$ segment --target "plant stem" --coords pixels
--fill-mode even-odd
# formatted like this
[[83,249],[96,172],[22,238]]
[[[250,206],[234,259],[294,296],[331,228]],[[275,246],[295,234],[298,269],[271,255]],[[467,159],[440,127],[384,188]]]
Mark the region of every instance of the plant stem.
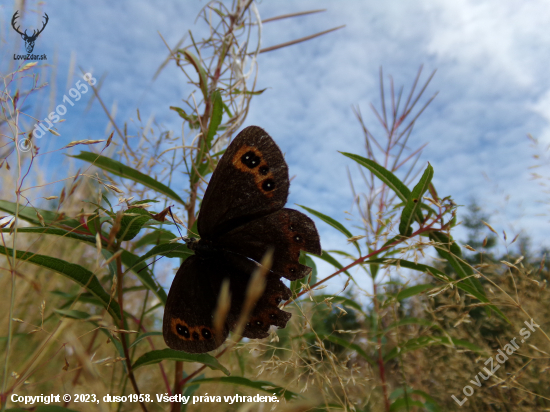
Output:
[[[123,275],[121,257],[119,254],[116,259],[117,265],[118,285],[117,283],[118,295],[118,302],[120,306],[120,329],[125,330],[124,312],[123,305]],[[126,361],[127,368],[128,372],[128,376],[131,382],[135,392],[139,399],[140,392],[132,370],[131,360],[129,354],[126,333],[121,333],[120,337]],[[140,401],[139,403],[143,412],[147,412],[147,409],[143,401]]]

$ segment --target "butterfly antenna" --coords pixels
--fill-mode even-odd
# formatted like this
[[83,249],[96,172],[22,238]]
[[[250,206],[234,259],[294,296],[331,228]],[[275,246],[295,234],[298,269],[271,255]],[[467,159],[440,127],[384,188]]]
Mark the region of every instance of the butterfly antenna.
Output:
[[[185,236],[182,235],[181,231],[177,222],[173,214],[172,215],[171,207],[173,206],[169,206],[168,209],[168,211],[171,217],[176,226],[180,236],[180,238],[184,240],[185,241],[189,239],[189,237]],[[188,229],[186,230],[194,234],[189,228],[185,228]]]
[[[180,229],[178,223],[177,223],[179,219],[177,221],[176,219],[172,213],[171,209],[173,205],[167,207],[164,211],[159,214],[160,215],[164,213],[165,214],[167,210],[170,215],[171,216],[174,223],[175,224],[181,239],[185,241],[189,239],[187,236],[182,236],[182,234]],[[144,270],[148,268],[148,267],[164,257],[165,256],[160,256],[156,258],[151,262],[152,263],[147,264],[142,268],[137,271],[137,273],[139,273]],[[175,246],[173,250],[174,250],[178,247],[176,246]]]

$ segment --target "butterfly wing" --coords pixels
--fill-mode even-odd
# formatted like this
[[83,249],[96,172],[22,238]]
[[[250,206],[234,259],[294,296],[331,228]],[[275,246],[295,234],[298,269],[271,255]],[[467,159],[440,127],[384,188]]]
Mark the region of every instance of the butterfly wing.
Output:
[[214,265],[195,256],[190,256],[183,263],[177,272],[170,289],[167,300],[163,321],[163,334],[165,342],[170,348],[191,353],[202,353],[214,350],[221,345],[228,335],[229,327],[225,326],[224,330],[217,334],[214,333],[213,322],[213,315],[217,306],[219,291],[210,279],[216,279],[218,274]]
[[268,330],[273,325],[283,329],[291,317],[290,313],[279,309],[278,305],[283,301],[288,300],[291,296],[291,292],[289,288],[281,282],[279,277],[270,273],[266,279],[266,286],[263,294],[258,301],[246,326],[243,332],[243,336],[248,338],[257,339],[265,338],[269,335]]
[[198,231],[202,238],[214,240],[220,235],[251,220],[274,212],[283,208],[288,196],[289,185],[288,168],[281,151],[271,137],[262,129],[256,126],[250,126],[241,131],[228,147],[216,168],[211,178],[203,199],[200,213],[198,219]]
[[[202,259],[197,256],[191,256],[185,260],[179,269],[173,281],[168,295],[163,322],[163,335],[166,343],[170,348],[191,353],[203,353],[211,351],[219,347],[227,338],[229,331],[234,329],[241,313],[251,275],[258,265],[254,262],[239,255],[228,253],[220,253],[208,259]],[[223,330],[216,333],[213,323],[213,319],[218,306],[220,291],[225,280],[229,281],[230,306],[224,324]],[[271,319],[271,324],[280,324],[287,313],[276,308],[271,311],[277,315]],[[276,290],[271,287],[280,299],[290,297],[290,291],[283,285]]]
[[300,250],[319,255],[321,254],[321,249],[319,236],[313,221],[302,213],[296,210],[284,208],[272,214],[258,218],[234,229],[218,238],[217,243],[221,247],[259,262],[270,247],[274,247],[273,263],[270,271],[275,275],[292,280],[300,279],[312,272],[310,267],[299,264]]

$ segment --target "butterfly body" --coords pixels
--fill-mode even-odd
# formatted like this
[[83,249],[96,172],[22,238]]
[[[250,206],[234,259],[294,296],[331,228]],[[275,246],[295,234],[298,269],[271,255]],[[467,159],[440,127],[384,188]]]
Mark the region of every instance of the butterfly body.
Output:
[[[268,250],[273,249],[272,265],[265,278],[265,290],[255,305],[243,333],[244,338],[267,338],[269,326],[285,327],[291,315],[278,307],[281,302],[290,298],[290,291],[280,278],[292,280],[301,279],[311,272],[310,268],[299,263],[300,250],[315,254],[321,254],[319,237],[313,221],[297,210],[284,208],[288,195],[289,185],[288,168],[281,151],[269,135],[260,127],[252,126],[243,130],[228,147],[213,174],[204,196],[197,224],[200,239],[190,239],[186,245],[196,253],[184,261],[177,273],[169,293],[163,321],[163,335],[166,343],[171,348],[192,353],[208,352],[220,346],[235,326],[240,316],[251,276]],[[229,280],[230,308],[222,331],[214,331],[213,320],[222,284]]]

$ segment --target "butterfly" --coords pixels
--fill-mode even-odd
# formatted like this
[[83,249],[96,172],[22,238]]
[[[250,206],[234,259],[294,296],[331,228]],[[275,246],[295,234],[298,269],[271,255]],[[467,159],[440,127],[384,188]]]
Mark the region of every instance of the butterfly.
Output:
[[[300,251],[321,255],[320,238],[313,221],[301,212],[283,207],[287,200],[290,185],[287,165],[282,152],[272,138],[261,127],[251,126],[242,130],[227,148],[212,175],[204,195],[197,221],[197,229],[200,239],[186,239],[187,247],[195,252],[183,262],[176,274],[168,294],[163,321],[163,337],[168,347],[190,353],[206,353],[221,346],[236,325],[242,310],[247,287],[252,275],[268,249],[273,250],[272,266],[265,276],[265,289],[252,310],[241,335],[248,338],[258,339],[267,337],[270,326],[285,327],[292,314],[279,308],[279,304],[291,298],[291,291],[280,279],[296,280],[303,278],[311,272],[311,268],[299,263]],[[229,282],[230,306],[222,331],[214,328],[213,320],[223,282]]]

